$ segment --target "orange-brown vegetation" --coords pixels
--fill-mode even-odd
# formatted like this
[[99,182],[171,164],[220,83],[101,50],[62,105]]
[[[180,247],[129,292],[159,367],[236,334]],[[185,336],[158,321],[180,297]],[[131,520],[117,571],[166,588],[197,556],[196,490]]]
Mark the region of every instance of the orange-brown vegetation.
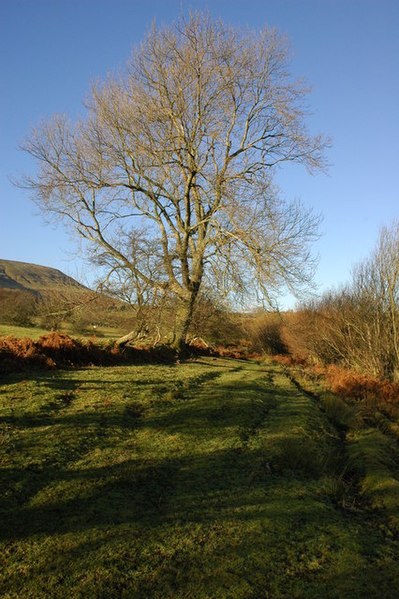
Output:
[[194,338],[189,345],[188,352],[193,354],[215,356],[236,359],[245,359],[243,360],[252,359],[257,360],[262,359],[262,355],[259,351],[255,351],[251,342],[247,340],[242,339],[235,344],[226,345],[218,344],[208,344],[201,338]]
[[399,384],[376,378],[369,375],[363,374],[333,365],[330,365],[323,369],[319,369],[325,377],[331,391],[344,398],[352,400],[364,400],[367,402],[373,402],[377,408],[388,405],[399,407]]
[[220,357],[226,357],[236,359],[255,359],[257,360],[263,357],[259,352],[253,351],[249,348],[244,345],[239,345],[235,346],[217,346],[213,348],[213,354]]
[[349,403],[361,402],[366,410],[373,412],[380,410],[394,417],[399,416],[399,383],[396,383],[336,365],[315,365],[303,359],[285,355],[275,355],[272,360],[288,367],[300,367],[304,375],[314,380],[318,380],[324,383],[329,390]]
[[37,341],[27,338],[4,337],[0,339],[0,372],[4,373],[39,368],[66,368],[76,366],[116,364],[121,363],[158,361],[165,362],[173,361],[176,357],[171,350],[162,346],[155,348],[128,348],[121,350],[112,346],[97,345],[93,340],[82,341],[74,339],[65,334],[53,332],[41,337]]
[[273,360],[284,366],[291,366],[306,365],[306,360],[303,358],[295,357],[291,355],[284,355],[278,354],[273,356]]
[[[77,367],[91,365],[108,365],[122,363],[173,362],[178,357],[175,351],[169,346],[142,345],[138,347],[129,346],[122,348],[115,345],[106,345],[97,343],[95,338],[83,340],[74,339],[66,334],[58,332],[52,332],[42,336],[36,341],[29,338],[17,338],[10,336],[0,338],[0,373],[20,371],[30,369],[44,369]],[[198,355],[205,355],[238,359],[261,359],[262,355],[258,352],[254,351],[251,344],[244,340],[235,346],[208,345],[201,339],[195,339],[188,348],[185,356]]]

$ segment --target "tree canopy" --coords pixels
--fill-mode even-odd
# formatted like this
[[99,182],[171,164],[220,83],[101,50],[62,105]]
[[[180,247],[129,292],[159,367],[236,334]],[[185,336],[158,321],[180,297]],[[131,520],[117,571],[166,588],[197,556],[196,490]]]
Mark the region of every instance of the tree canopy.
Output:
[[165,28],[152,27],[141,45],[133,53],[124,72],[92,87],[85,118],[73,124],[65,116],[55,116],[34,129],[22,147],[41,163],[38,173],[24,182],[35,191],[36,199],[43,210],[67,221],[91,245],[93,258],[108,269],[109,280],[122,275],[135,291],[137,301],[153,301],[166,295],[176,300],[175,342],[179,346],[185,341],[196,301],[202,287],[211,286],[221,294],[257,294],[267,300],[272,290],[284,284],[295,290],[308,281],[311,268],[309,244],[317,232],[317,220],[299,204],[289,204],[281,200],[273,184],[273,172],[279,164],[290,161],[302,164],[311,172],[325,167],[323,156],[326,141],[323,137],[310,135],[305,127],[306,111],[304,101],[307,91],[302,84],[292,80],[287,70],[288,59],[287,42],[272,28],[257,33],[232,28],[203,14],[193,14]]

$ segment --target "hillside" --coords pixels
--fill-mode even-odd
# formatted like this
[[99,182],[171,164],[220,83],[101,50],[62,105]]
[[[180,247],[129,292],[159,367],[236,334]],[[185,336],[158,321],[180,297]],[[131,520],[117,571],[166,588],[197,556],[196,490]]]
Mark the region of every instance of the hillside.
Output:
[[0,288],[34,292],[41,293],[49,290],[70,288],[79,289],[86,289],[80,283],[56,269],[44,266],[23,262],[6,260],[0,259]]
[[65,330],[79,334],[93,333],[93,328],[99,337],[109,333],[113,337],[119,337],[121,332],[125,332],[126,320],[130,316],[125,309],[125,304],[119,300],[86,287],[57,269],[34,264],[0,259],[0,337],[6,335],[20,336],[37,338],[46,330]]

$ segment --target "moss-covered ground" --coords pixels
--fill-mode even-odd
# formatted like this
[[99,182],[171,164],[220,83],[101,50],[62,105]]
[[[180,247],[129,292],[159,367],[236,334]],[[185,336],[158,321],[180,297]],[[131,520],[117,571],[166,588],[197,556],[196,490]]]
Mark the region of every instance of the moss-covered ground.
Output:
[[[364,501],[357,472],[345,470],[347,442],[317,400],[293,384],[279,365],[208,358],[171,366],[156,365],[97,368],[9,375],[0,388],[0,471],[1,475],[0,532],[0,596],[8,599],[75,598],[206,599],[347,598],[396,598],[399,586],[399,543],[385,511]],[[396,461],[394,446],[389,459]]]

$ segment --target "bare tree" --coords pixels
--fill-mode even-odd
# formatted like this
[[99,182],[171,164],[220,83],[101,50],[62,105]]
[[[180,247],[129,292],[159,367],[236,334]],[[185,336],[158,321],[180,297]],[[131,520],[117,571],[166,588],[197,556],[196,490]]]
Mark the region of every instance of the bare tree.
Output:
[[64,116],[56,116],[33,131],[23,148],[40,162],[40,173],[22,183],[34,190],[37,201],[44,210],[70,222],[79,234],[90,242],[97,258],[105,255],[113,268],[121,270],[147,290],[173,295],[177,298],[175,346],[180,347],[184,344],[200,288],[205,280],[225,293],[257,293],[268,300],[270,291],[284,283],[294,290],[307,282],[310,275],[309,244],[316,232],[317,219],[299,205],[289,205],[279,200],[271,181],[275,166],[287,161],[302,163],[310,172],[324,167],[323,154],[326,142],[322,137],[309,135],[304,124],[306,113],[303,102],[307,90],[287,74],[287,42],[274,30],[266,29],[258,34],[236,30],[201,14],[195,14],[164,29],[153,27],[142,44],[134,53],[124,74],[93,87],[86,119],[73,125]]
[[353,275],[353,292],[359,305],[367,306],[362,321],[368,356],[375,364],[379,374],[387,378],[398,378],[399,370],[399,223],[395,222],[389,227],[382,227],[375,249],[369,258],[355,268]]
[[351,282],[339,290],[327,292],[321,298],[302,307],[292,332],[295,341],[300,343],[307,352],[324,363],[339,363],[362,372],[391,380],[398,380],[399,376],[399,223],[395,222],[389,227],[382,228],[377,244],[370,257],[359,264],[353,269]]

